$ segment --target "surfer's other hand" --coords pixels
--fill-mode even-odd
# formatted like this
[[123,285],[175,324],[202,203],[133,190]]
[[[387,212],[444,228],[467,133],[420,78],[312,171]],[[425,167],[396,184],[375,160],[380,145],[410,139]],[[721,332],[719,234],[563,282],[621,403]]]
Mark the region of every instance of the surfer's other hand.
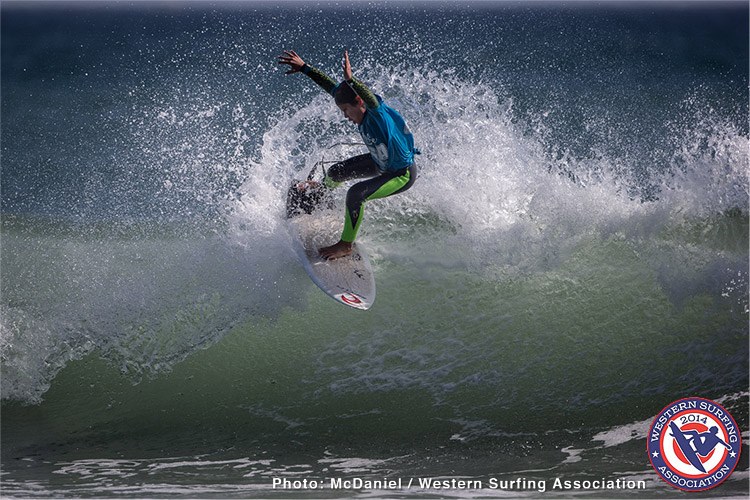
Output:
[[301,192],[308,190],[306,189],[315,188],[321,185],[318,181],[310,180],[308,181],[303,181],[296,184],[296,189]]
[[305,64],[304,60],[294,51],[289,51],[285,50],[283,54],[278,57],[278,64],[285,64],[290,66],[290,69],[284,74],[292,74],[301,71]]

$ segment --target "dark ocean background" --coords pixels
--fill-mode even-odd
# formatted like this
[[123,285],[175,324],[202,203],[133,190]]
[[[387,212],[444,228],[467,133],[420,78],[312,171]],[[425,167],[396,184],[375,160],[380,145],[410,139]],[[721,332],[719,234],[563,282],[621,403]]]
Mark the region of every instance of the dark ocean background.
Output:
[[[644,480],[642,491],[548,491],[546,495],[649,498],[683,496],[656,476],[646,454],[646,434],[655,414],[674,400],[695,395],[720,401],[737,420],[745,441],[738,469],[721,487],[699,496],[742,497],[748,492],[748,6],[747,2],[349,3],[187,3],[183,2],[35,3],[3,2],[1,8],[1,162],[0,355],[2,363],[2,497],[410,497],[541,496],[537,490],[296,491],[272,489],[272,478],[305,479],[430,477],[476,479],[581,480]],[[420,179],[408,193],[369,204],[360,237],[373,262],[379,294],[370,312],[352,311],[329,299],[312,284],[291,248],[284,207],[287,186],[321,159],[334,160],[361,153],[356,130],[304,75],[285,76],[275,57],[287,48],[339,79],[343,49],[348,48],[355,74],[406,117],[420,149]]]

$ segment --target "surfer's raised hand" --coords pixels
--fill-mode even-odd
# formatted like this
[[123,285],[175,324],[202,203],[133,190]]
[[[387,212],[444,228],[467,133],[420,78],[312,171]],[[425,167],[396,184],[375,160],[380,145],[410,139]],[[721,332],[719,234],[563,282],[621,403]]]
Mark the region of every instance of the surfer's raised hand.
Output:
[[289,70],[284,74],[294,74],[292,73],[300,72],[305,65],[305,63],[301,57],[294,51],[289,51],[285,50],[283,54],[278,57],[278,64],[285,64],[290,66],[290,70]]
[[344,51],[343,72],[344,80],[348,81],[352,79],[352,72],[347,49]]

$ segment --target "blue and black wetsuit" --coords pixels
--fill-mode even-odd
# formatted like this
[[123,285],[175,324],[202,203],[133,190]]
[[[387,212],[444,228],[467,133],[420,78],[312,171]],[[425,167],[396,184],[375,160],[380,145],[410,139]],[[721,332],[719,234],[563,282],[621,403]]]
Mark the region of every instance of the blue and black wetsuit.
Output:
[[[368,179],[353,185],[347,193],[345,223],[341,238],[344,242],[353,242],[356,238],[361,222],[366,201],[382,198],[403,192],[410,188],[417,178],[417,169],[414,162],[415,148],[412,134],[400,113],[383,102],[382,98],[374,94],[360,81],[353,79],[338,85],[349,85],[367,106],[363,121],[358,125],[358,129],[370,153],[353,157],[329,167],[325,182],[328,187],[335,187],[345,181],[362,178]],[[306,65],[301,70],[328,93],[334,95],[338,86],[335,81],[316,68]]]

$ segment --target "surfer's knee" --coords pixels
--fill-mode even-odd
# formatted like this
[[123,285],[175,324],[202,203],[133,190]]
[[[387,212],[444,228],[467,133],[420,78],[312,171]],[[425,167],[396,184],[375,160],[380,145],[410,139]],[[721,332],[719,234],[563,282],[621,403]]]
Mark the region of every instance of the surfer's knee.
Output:
[[328,175],[326,175],[323,180],[323,183],[325,187],[330,189],[334,189],[341,185],[342,181],[337,181],[332,177]]
[[326,182],[330,181],[331,182],[337,185],[346,180],[346,175],[345,162],[341,161],[343,162],[338,162],[329,167],[326,173]]
[[365,202],[367,195],[367,191],[366,186],[362,183],[353,185],[347,192],[346,199],[346,204],[347,208],[351,211],[359,211],[360,206]]

